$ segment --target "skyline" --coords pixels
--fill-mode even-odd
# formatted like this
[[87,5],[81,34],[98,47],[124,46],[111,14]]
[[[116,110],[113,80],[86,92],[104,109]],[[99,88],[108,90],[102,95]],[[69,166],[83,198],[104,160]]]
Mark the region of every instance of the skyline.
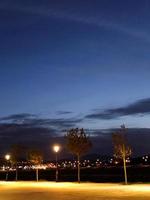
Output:
[[[34,1],[2,0],[0,3],[0,42],[1,46],[0,51],[0,72],[1,76],[0,81],[1,98],[0,105],[1,109],[0,116],[0,136],[3,141],[6,137],[11,141],[13,137],[11,133],[16,134],[23,142],[27,134],[36,142],[36,137],[32,131],[37,133],[40,139],[44,139],[54,137],[62,137],[65,131],[74,127],[82,127],[89,131],[92,137],[100,137],[107,138],[111,130],[119,128],[121,124],[125,124],[131,134],[132,130],[140,131],[145,130],[143,134],[149,134],[150,125],[149,121],[150,115],[150,103],[149,86],[150,62],[149,58],[150,46],[150,28],[149,24],[150,16],[149,12],[150,6],[150,2],[147,0],[142,1],[138,0],[120,2],[119,0],[100,1],[96,0],[79,1],[57,0],[57,2],[53,0]],[[149,135],[145,137],[150,139]]]

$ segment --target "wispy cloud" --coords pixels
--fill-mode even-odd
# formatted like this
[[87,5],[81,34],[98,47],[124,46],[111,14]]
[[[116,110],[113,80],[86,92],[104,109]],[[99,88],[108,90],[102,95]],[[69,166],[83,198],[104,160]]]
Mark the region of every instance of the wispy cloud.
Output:
[[4,121],[8,120],[9,122],[9,120],[15,122],[13,123],[21,122],[23,119],[23,121],[27,119],[31,119],[37,117],[37,115],[26,113],[23,113],[19,114],[15,114],[0,118],[0,121]]
[[57,111],[56,114],[59,115],[65,115],[72,114],[72,112],[70,111]]
[[122,107],[115,108],[111,109],[107,109],[103,111],[97,111],[93,113],[86,116],[85,118],[92,119],[98,119],[107,120],[114,119],[125,116],[133,115],[150,114],[150,98],[146,98],[148,99],[143,99],[135,102],[126,106]]
[[67,9],[63,9],[57,8],[57,6],[54,7],[47,3],[36,4],[32,2],[33,3],[27,4],[23,4],[19,1],[14,1],[7,0],[0,2],[0,9],[2,9],[18,11],[34,15],[37,15],[45,17],[50,17],[64,20],[77,22],[94,26],[102,28],[103,27],[109,30],[113,30],[119,32],[123,32],[121,33],[126,34],[135,38],[140,39],[149,43],[150,41],[150,33],[145,30],[138,29],[130,26],[130,27],[119,21],[112,19],[114,20],[107,19],[103,16],[99,16],[95,15],[89,16],[87,14],[81,13],[80,14],[74,10],[74,12]]
[[65,129],[73,128],[73,127],[77,126],[77,124],[82,122],[82,119],[78,118],[45,118],[41,118],[40,116],[32,114],[26,113],[22,113],[20,114],[16,114],[0,118],[0,124],[13,124],[22,125],[24,127],[41,127],[52,128],[56,130],[59,130],[59,132]]

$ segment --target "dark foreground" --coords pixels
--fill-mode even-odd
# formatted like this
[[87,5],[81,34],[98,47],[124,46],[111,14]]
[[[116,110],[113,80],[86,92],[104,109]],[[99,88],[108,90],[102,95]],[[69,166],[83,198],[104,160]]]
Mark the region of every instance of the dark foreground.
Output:
[[91,183],[80,183],[82,184],[74,183],[67,183],[43,182],[35,183],[37,182],[0,182],[0,199],[3,200],[24,200],[28,199],[37,200],[55,200],[53,199],[62,200],[97,200],[108,200],[131,200],[129,199],[136,200],[149,200],[150,198],[150,185],[148,184],[137,184],[125,186],[125,185],[117,184],[113,184]]
[[[103,168],[97,168],[81,169],[81,181],[87,182],[103,182],[101,183],[108,182],[123,182],[124,180],[124,175],[123,168],[121,167],[105,167]],[[127,169],[128,177],[128,181],[131,183],[135,183],[139,182],[148,183],[150,182],[150,175],[149,170],[150,172],[150,166],[146,166],[148,167],[128,167]],[[59,169],[59,181],[62,182],[75,182],[77,179],[77,170],[75,169]],[[39,178],[40,180],[51,181],[55,181],[55,169],[50,169],[52,170],[39,170]],[[35,170],[27,171],[22,170],[18,171],[18,180],[22,180],[31,181],[35,180]],[[11,172],[9,172],[8,180],[11,181],[15,180],[15,171]],[[6,174],[7,173],[1,171],[0,174],[0,180],[5,180]]]

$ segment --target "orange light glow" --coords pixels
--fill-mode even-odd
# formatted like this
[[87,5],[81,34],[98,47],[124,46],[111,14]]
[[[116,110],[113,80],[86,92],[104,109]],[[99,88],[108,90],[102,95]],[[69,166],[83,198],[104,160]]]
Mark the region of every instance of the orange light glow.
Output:
[[60,150],[60,146],[59,145],[55,145],[54,144],[53,149],[56,153]]

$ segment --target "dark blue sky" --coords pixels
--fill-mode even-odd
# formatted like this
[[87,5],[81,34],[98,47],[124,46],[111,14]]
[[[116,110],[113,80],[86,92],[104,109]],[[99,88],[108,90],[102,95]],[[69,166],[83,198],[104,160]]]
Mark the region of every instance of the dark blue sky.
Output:
[[124,123],[130,128],[149,128],[150,98],[149,92],[150,78],[150,61],[149,57],[150,53],[150,0],[127,0],[123,1],[117,0],[88,0],[84,1],[80,0],[41,0],[0,0],[0,89],[1,93],[0,106],[1,110],[0,115],[2,125],[9,123],[14,123],[19,125],[25,123],[29,124],[36,121],[36,125],[49,127],[59,132],[65,128],[76,126],[94,130],[115,128]]

